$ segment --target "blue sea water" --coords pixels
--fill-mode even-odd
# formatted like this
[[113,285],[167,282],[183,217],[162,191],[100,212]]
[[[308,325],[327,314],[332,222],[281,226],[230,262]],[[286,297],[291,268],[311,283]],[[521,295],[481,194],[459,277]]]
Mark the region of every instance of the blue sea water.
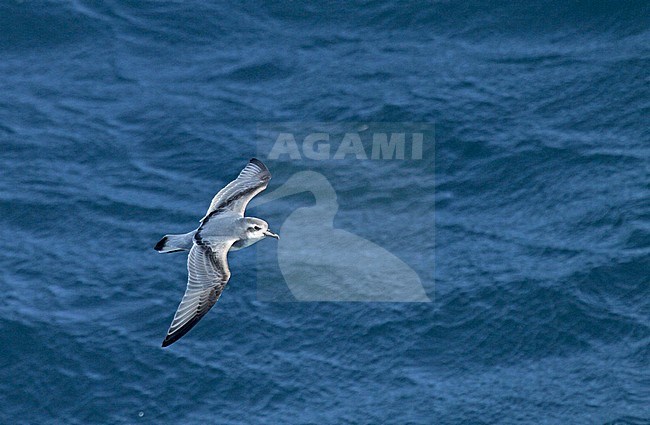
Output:
[[[0,6],[0,424],[327,423],[533,423],[537,424],[650,423],[650,5],[644,1],[368,1],[349,3],[164,1],[4,0]],[[429,123],[435,126],[435,145],[418,161],[322,161],[319,169],[334,182],[340,207],[335,224],[386,248],[417,272],[432,303],[378,303],[274,302],[258,297],[258,251],[273,249],[271,240],[231,255],[232,280],[218,304],[189,334],[168,349],[159,347],[186,283],[185,254],[159,255],[151,248],[163,234],[194,229],[214,193],[236,175],[249,158],[259,153],[258,128],[273,122],[354,122]],[[285,202],[258,206],[253,212],[277,227],[293,204]],[[302,161],[276,161],[283,171],[305,168]],[[288,177],[280,173],[271,183],[271,190]],[[296,197],[295,206],[310,202],[308,197]]]

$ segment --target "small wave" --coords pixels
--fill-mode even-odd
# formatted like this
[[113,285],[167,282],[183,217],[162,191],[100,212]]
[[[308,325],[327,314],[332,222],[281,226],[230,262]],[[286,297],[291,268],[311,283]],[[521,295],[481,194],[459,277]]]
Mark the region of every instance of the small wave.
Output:
[[95,37],[98,30],[93,21],[60,3],[56,6],[49,3],[26,1],[17,2],[11,1],[2,1],[0,5],[0,49],[42,48],[49,47]]

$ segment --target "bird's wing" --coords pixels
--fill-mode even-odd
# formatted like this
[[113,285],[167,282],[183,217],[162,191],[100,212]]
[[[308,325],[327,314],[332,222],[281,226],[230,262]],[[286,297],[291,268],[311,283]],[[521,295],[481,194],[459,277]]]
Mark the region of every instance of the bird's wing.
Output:
[[165,347],[175,342],[192,329],[217,301],[230,277],[230,273],[227,261],[227,253],[234,242],[235,238],[227,238],[216,243],[204,244],[194,244],[190,250],[187,263],[188,273],[188,281],[185,293],[179,305],[166,336],[162,344]]
[[252,198],[266,188],[271,177],[270,173],[266,166],[258,159],[252,158],[235,180],[231,182],[215,195],[206,214],[201,220],[203,224],[210,216],[223,211],[231,211],[243,216],[246,206]]

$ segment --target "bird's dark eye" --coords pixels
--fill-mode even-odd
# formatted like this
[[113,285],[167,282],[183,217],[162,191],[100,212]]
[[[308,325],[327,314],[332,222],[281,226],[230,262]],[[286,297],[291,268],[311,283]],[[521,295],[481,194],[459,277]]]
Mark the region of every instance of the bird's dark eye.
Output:
[[257,226],[255,226],[252,228],[248,230],[252,231],[257,231],[261,230],[261,227],[260,227],[256,225]]

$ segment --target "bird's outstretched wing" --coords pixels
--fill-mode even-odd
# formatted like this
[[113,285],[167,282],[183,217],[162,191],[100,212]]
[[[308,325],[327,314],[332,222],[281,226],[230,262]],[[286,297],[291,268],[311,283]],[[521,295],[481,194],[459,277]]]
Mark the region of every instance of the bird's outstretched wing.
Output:
[[206,214],[201,220],[202,224],[211,216],[223,211],[232,211],[243,217],[246,206],[252,198],[266,188],[271,177],[269,170],[259,159],[252,158],[236,179],[227,185],[215,195]]
[[235,238],[228,238],[216,243],[204,244],[194,244],[190,250],[187,263],[188,273],[188,281],[185,293],[176,312],[166,336],[162,344],[165,347],[175,342],[192,329],[217,301],[230,277],[230,273],[227,261],[227,253],[234,242]]

